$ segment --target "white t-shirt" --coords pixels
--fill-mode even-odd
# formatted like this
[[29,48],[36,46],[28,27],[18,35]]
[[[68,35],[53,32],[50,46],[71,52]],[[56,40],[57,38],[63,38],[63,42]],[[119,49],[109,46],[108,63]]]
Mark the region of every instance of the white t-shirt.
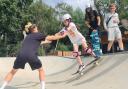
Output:
[[[105,29],[116,27],[118,27],[119,21],[118,13],[107,13],[106,15],[105,13],[104,24]],[[106,23],[110,17],[111,17],[110,22],[109,20],[108,26]],[[114,22],[115,20],[116,22],[117,23]]]
[[82,41],[80,40],[85,39],[83,35],[78,31],[76,26],[72,21],[69,25],[69,27],[73,28],[69,30],[66,30],[65,26],[60,32],[63,31],[67,32],[67,34],[72,43],[74,44],[81,43],[78,41]]

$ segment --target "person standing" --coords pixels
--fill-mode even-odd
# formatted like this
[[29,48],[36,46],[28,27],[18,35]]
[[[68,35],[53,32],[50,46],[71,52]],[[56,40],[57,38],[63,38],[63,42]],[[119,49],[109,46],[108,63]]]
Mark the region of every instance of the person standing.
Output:
[[117,41],[119,45],[120,51],[123,51],[124,49],[123,43],[122,40],[122,35],[118,25],[120,21],[119,22],[119,17],[117,12],[116,11],[116,4],[112,3],[111,5],[110,3],[109,10],[110,12],[106,14],[105,13],[104,23],[104,27],[105,29],[108,33],[108,38],[109,44],[108,42],[107,52],[109,53],[111,51],[111,47],[112,47],[114,41],[117,40]]
[[61,37],[57,36],[53,36],[55,35],[48,36],[45,36],[41,33],[39,31],[36,25],[34,24],[28,24],[25,26],[28,32],[28,33],[23,41],[22,46],[19,51],[15,61],[14,62],[13,68],[12,69],[7,75],[4,80],[4,82],[2,86],[1,85],[0,89],[5,89],[6,85],[7,86],[14,76],[19,69],[24,69],[26,63],[28,63],[30,66],[32,70],[38,70],[39,74],[40,83],[41,85],[41,89],[45,89],[45,73],[43,68],[42,65],[41,61],[39,59],[37,53],[38,55],[38,49],[42,41],[42,43],[49,43],[53,40],[56,40]]
[[91,6],[89,4],[88,6],[85,10],[86,13],[85,18],[85,24],[89,29],[89,38],[90,38],[93,50],[97,57],[98,55],[99,59],[102,53],[101,52],[100,42],[100,38],[99,36],[100,34],[99,29],[101,21],[100,17],[96,10],[93,10]]

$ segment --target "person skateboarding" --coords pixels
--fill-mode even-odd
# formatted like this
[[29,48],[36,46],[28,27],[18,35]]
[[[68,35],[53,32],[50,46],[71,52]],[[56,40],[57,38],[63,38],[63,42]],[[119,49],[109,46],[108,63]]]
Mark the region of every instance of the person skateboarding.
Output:
[[77,29],[76,25],[72,22],[72,18],[70,14],[64,14],[62,18],[62,19],[64,26],[62,29],[62,30],[55,34],[55,36],[62,36],[63,39],[64,37],[68,36],[70,40],[73,45],[73,55],[76,59],[79,65],[77,72],[77,73],[81,71],[85,68],[85,64],[83,63],[81,58],[80,55],[79,51],[79,47],[81,44],[84,50],[84,54],[89,54],[96,58],[97,59],[98,58],[92,50],[93,49],[89,48],[84,37]]

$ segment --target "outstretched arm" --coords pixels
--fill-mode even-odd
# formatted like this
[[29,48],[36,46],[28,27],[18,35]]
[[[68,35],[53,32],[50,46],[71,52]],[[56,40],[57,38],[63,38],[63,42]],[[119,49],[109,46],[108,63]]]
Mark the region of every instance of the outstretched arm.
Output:
[[41,41],[41,44],[48,44],[52,42],[53,41],[46,40],[45,41]]
[[66,37],[67,34],[65,33],[63,33],[63,35],[59,32],[59,33],[54,34],[56,35],[50,35],[46,37],[46,40],[50,40],[49,41],[61,39]]

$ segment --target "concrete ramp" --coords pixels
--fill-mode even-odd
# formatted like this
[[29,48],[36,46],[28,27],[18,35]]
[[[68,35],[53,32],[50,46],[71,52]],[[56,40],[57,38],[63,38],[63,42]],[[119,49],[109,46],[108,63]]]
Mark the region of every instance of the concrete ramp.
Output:
[[[66,58],[60,57],[50,56],[44,57],[40,57],[40,58],[42,61],[44,68],[46,72],[46,89],[128,89],[128,54],[126,53],[117,53],[119,54],[104,55],[103,58],[104,59],[100,64],[100,65],[95,67],[92,65],[89,66],[85,69],[84,74],[83,76],[77,75],[72,75],[77,69],[78,65],[76,63],[75,59]],[[27,63],[25,70],[19,70],[15,77],[10,84],[6,89],[40,89],[40,86],[38,78],[38,72],[36,71],[31,71],[31,70]],[[13,62],[15,58],[0,58],[0,86],[2,83],[3,79],[8,72],[11,68],[13,64]],[[88,57],[83,57],[83,60],[85,64],[94,58]]]

